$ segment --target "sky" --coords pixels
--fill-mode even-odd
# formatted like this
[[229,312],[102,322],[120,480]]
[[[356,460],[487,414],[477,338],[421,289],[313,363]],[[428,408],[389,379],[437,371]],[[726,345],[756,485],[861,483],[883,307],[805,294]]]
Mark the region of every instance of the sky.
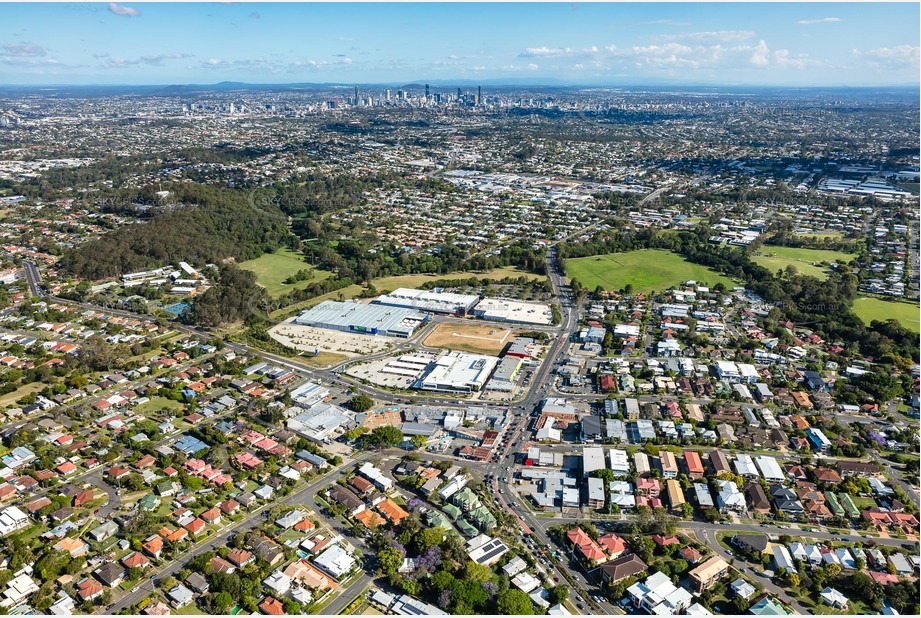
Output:
[[226,81],[258,83],[403,83],[446,80],[554,80],[573,85],[712,84],[740,85],[855,86],[917,85],[919,81],[919,3],[507,3],[304,4],[282,3],[137,3],[0,3],[0,84],[209,84]]

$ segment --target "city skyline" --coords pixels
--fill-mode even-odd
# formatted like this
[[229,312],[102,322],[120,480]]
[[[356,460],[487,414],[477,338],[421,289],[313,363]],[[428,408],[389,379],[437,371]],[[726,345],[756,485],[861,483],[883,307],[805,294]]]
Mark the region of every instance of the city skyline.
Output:
[[570,85],[649,85],[688,84],[788,86],[917,86],[919,62],[918,5],[913,3],[731,4],[341,4],[214,3],[204,4],[116,3],[38,5],[4,4],[5,17],[0,27],[0,63],[4,85],[118,85],[209,84],[227,81],[265,84],[314,83],[396,84],[413,82],[554,83]]

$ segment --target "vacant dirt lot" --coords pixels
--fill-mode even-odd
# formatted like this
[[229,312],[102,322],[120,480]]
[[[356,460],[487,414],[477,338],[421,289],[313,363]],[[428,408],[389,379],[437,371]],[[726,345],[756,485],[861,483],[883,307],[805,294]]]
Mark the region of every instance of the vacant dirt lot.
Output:
[[515,331],[498,325],[477,323],[465,323],[447,322],[438,325],[426,338],[423,343],[427,346],[496,356],[515,336]]

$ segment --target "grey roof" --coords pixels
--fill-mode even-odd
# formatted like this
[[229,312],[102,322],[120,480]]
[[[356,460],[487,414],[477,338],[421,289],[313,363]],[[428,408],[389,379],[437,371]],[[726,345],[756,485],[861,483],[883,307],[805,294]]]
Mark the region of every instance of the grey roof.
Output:
[[414,436],[412,435],[432,436],[439,431],[438,427],[434,425],[425,423],[405,422],[400,425],[401,432],[405,435]]
[[207,444],[195,437],[186,435],[173,445],[179,450],[187,454],[195,453],[202,450],[209,448],[208,444]]
[[698,504],[702,508],[710,507],[714,506],[713,500],[708,487],[705,483],[694,483],[694,489]]
[[505,356],[499,362],[493,374],[492,379],[506,381],[511,381],[515,373],[518,369],[523,359],[512,356]]
[[592,415],[590,416],[583,417],[581,421],[582,430],[582,434],[586,436],[600,436],[602,432],[601,429],[601,421],[600,417]]
[[369,333],[401,331],[407,329],[406,321],[422,322],[427,317],[422,313],[416,310],[380,305],[370,305],[352,302],[325,301],[302,313],[294,323],[306,325],[331,326]]

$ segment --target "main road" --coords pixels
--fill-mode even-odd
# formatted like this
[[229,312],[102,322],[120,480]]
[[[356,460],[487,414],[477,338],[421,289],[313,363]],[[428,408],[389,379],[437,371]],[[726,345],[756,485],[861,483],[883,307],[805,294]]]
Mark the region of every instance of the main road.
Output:
[[[551,541],[544,527],[537,525],[536,518],[524,507],[510,505],[505,498],[510,470],[514,464],[519,438],[526,429],[539,402],[548,395],[549,383],[558,356],[566,350],[579,323],[578,312],[571,290],[564,277],[556,246],[551,246],[547,252],[547,270],[555,296],[559,302],[561,314],[561,324],[555,340],[551,345],[532,381],[532,385],[524,397],[511,409],[513,422],[506,431],[504,443],[494,461],[486,466],[486,474],[492,475],[492,488],[496,499],[503,509],[515,518],[525,533],[529,533],[542,548],[552,547]],[[571,589],[574,603],[591,608],[591,613],[615,614],[614,608],[605,601],[596,603],[586,588],[586,583],[578,574],[569,572],[560,562],[550,559],[545,563],[558,582],[572,581]],[[505,480],[500,483],[500,476]]]

